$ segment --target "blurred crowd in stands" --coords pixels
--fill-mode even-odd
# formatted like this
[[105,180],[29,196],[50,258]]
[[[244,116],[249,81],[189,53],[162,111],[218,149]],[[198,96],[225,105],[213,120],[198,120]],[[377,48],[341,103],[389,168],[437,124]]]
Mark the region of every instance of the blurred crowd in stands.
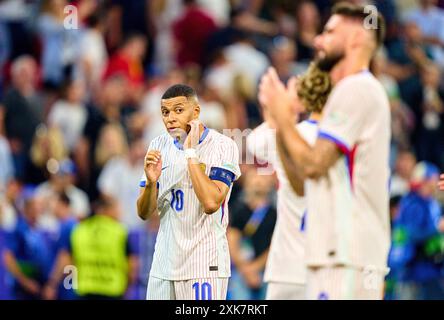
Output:
[[[88,293],[69,290],[62,276],[66,266],[83,260],[87,254],[79,249],[83,241],[95,241],[111,229],[123,237],[115,245],[124,247],[113,269],[117,285],[103,290],[101,297],[144,299],[158,225],[156,219],[146,222],[137,218],[136,207],[144,155],[151,139],[164,132],[160,111],[160,97],[169,85],[184,82],[197,90],[201,106],[201,120],[209,127],[217,130],[254,128],[263,121],[256,96],[258,81],[268,66],[274,66],[283,81],[304,72],[314,54],[313,39],[322,29],[335,0],[0,0],[0,299],[45,299],[100,298]],[[444,169],[444,0],[384,0],[354,2],[374,4],[385,17],[388,26],[385,44],[373,61],[372,71],[385,87],[391,103],[392,122],[391,167],[391,208],[393,232],[393,244],[389,259],[391,271],[387,279],[386,294],[387,299],[428,298],[444,298],[444,241],[441,236],[444,226],[440,220],[443,196],[436,193],[436,175]],[[276,217],[275,200],[276,180],[274,176],[259,176],[251,165],[242,164],[242,179],[234,186],[228,235],[232,251],[233,276],[230,282],[229,299],[264,299],[263,271]],[[261,221],[250,221],[261,209]],[[89,223],[91,215],[102,218]],[[77,267],[90,268],[84,262]]]

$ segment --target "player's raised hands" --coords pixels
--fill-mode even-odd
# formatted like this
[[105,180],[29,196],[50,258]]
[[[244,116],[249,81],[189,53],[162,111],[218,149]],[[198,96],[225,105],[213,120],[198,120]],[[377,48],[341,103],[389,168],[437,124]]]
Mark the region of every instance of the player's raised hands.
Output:
[[161,154],[159,151],[155,150],[151,150],[146,153],[146,154],[144,162],[144,168],[145,174],[147,178],[147,181],[153,183],[157,182],[161,174],[162,168],[162,163]]
[[439,190],[440,190],[444,191],[444,174],[441,174],[440,179],[440,181],[438,183]]
[[[280,80],[274,68],[269,68],[267,72],[262,76],[259,87],[259,102],[268,112],[271,118],[273,118],[277,126],[286,122],[293,122],[294,116],[294,112],[292,108],[298,95],[291,93],[295,90],[289,90]],[[296,79],[292,79],[291,84],[288,85],[295,85]]]
[[188,123],[190,127],[190,129],[184,143],[184,149],[194,148],[198,145],[200,137],[200,124],[201,124],[199,120],[193,120]]

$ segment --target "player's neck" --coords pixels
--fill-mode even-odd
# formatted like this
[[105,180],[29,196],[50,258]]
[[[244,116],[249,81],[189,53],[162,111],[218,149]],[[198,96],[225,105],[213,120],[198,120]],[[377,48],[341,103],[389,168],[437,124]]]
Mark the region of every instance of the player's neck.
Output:
[[312,112],[310,115],[309,119],[314,121],[319,122],[321,120],[322,114],[317,112]]
[[345,58],[335,66],[331,73],[331,77],[335,85],[336,84],[343,79],[349,76],[365,71],[369,71],[369,61],[367,57],[362,55],[360,56],[353,56],[350,58]]

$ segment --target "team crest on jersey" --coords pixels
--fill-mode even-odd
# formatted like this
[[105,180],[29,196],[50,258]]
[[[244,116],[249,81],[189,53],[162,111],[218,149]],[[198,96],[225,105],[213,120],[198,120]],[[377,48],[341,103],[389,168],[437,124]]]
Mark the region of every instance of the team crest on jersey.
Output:
[[328,121],[331,124],[337,126],[344,124],[347,120],[347,115],[341,112],[340,112],[335,111],[331,112],[327,115]]

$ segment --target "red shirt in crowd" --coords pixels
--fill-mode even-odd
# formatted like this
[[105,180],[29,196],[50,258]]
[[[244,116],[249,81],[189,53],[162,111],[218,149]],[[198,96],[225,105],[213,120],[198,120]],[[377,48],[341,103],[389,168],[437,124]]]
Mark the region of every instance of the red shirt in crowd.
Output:
[[128,57],[117,51],[110,59],[106,68],[103,78],[105,80],[115,75],[120,75],[124,76],[131,86],[138,86],[143,85],[144,81],[144,73],[143,66],[141,61],[133,61]]
[[202,64],[203,60],[203,52],[208,38],[217,28],[216,24],[213,18],[204,11],[195,6],[190,6],[180,18],[173,23],[173,32],[177,47],[177,53],[176,60],[179,66],[184,66],[193,63]]

